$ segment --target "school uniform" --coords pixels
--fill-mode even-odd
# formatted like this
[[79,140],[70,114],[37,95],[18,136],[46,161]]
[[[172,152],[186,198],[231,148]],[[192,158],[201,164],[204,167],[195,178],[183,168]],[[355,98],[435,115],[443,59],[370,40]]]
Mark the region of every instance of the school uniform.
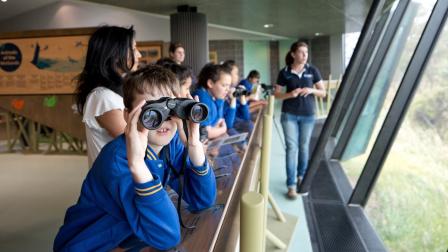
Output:
[[248,104],[242,105],[238,99],[237,100],[235,109],[230,106],[230,103],[227,99],[224,104],[224,116],[228,130],[228,135],[234,135],[240,132],[251,132],[253,125],[251,121],[251,117]]
[[[67,210],[63,225],[60,229],[54,241],[54,251],[109,251],[117,247],[128,238],[134,236],[149,246],[157,249],[164,250],[171,248],[180,242],[180,228],[177,211],[164,188],[167,184],[177,192],[179,188],[179,179],[175,174],[179,172],[183,164],[183,152],[187,151],[177,134],[161,153],[160,157],[148,146],[144,162],[153,175],[154,180],[144,183],[135,183],[128,167],[125,136],[121,135],[105,146],[100,153],[84,181],[78,202]],[[188,158],[184,174],[183,198],[189,205],[190,211],[197,211],[211,207],[214,203],[216,196],[216,185],[214,173],[207,161],[200,167],[193,166]],[[167,161],[171,163],[171,168],[167,165]]]
[[222,99],[215,99],[205,88],[201,87],[198,88],[198,89],[193,92],[193,97],[198,95],[199,101],[207,105],[208,109],[208,115],[207,119],[200,123],[201,126],[209,126],[213,127],[217,125],[219,119],[224,118],[223,112],[224,104],[224,100]]

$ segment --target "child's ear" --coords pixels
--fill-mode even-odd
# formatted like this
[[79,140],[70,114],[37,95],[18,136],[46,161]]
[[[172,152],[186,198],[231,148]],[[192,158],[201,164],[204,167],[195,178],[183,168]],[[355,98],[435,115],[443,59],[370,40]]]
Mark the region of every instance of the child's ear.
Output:
[[127,108],[124,108],[123,113],[125,121],[128,122],[129,112]]
[[210,79],[207,80],[207,85],[208,89],[209,89],[213,87],[213,81]]

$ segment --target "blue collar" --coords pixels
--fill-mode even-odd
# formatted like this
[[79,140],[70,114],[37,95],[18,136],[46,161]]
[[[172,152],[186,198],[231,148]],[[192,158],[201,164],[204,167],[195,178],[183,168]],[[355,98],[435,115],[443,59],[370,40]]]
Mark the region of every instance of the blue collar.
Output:
[[158,156],[152,148],[148,145],[147,146],[146,153],[146,157],[150,160],[159,160],[159,157]]

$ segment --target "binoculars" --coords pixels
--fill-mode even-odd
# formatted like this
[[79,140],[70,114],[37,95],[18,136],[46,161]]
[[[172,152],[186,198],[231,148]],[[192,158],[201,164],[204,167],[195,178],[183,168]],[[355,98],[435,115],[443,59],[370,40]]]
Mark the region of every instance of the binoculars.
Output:
[[145,105],[142,107],[142,111],[139,119],[143,126],[149,130],[153,130],[158,128],[171,116],[175,116],[183,120],[189,120],[194,122],[199,123],[207,119],[208,113],[208,107],[204,103],[196,102],[195,100],[186,98],[175,98],[163,97],[158,100],[152,101],[147,101]]
[[265,91],[274,91],[274,86],[272,85],[268,85],[263,83],[261,84],[260,85],[264,92]]
[[239,85],[235,88],[235,92],[234,90],[233,95],[234,97],[247,96],[251,94],[251,92],[245,89],[247,88],[243,87],[245,86]]

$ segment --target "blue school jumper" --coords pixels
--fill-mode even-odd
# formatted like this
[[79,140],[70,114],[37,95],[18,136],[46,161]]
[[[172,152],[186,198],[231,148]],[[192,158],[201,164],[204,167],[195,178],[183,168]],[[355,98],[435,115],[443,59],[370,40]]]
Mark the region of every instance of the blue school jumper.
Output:
[[246,89],[247,91],[252,92],[253,86],[253,85],[248,79],[244,79],[240,81],[239,85],[243,85]]
[[249,106],[246,102],[246,105],[242,105],[238,99],[237,100],[236,106],[237,107],[233,108],[230,106],[230,102],[226,99],[224,103],[224,108],[223,110],[224,116],[226,123],[227,128],[229,129],[233,128],[236,121],[250,121],[250,117]]
[[201,122],[201,126],[210,126],[215,127],[219,119],[224,117],[223,113],[224,101],[225,100],[220,99],[216,99],[212,97],[212,96],[205,88],[201,87],[200,86],[193,94],[193,96],[197,95],[198,96],[200,101],[208,106],[209,112],[207,119],[205,121]]
[[[177,191],[179,187],[178,179],[164,162],[164,152],[160,159],[148,145],[145,161],[146,165],[155,179],[146,183],[135,183],[128,167],[125,136],[121,135],[105,146],[100,153],[84,181],[78,202],[67,210],[63,225],[60,229],[54,241],[54,251],[109,251],[118,247],[120,243],[131,236],[135,236],[151,247],[162,250],[172,248],[180,242],[180,226],[176,210],[164,187],[168,185]],[[183,198],[189,205],[190,210],[196,211],[208,208],[214,204],[216,196],[216,186],[214,174],[207,161],[200,167],[194,167],[188,158],[184,177]],[[182,154],[186,149],[176,134],[167,147],[169,147],[171,164],[178,172],[182,165]]]

